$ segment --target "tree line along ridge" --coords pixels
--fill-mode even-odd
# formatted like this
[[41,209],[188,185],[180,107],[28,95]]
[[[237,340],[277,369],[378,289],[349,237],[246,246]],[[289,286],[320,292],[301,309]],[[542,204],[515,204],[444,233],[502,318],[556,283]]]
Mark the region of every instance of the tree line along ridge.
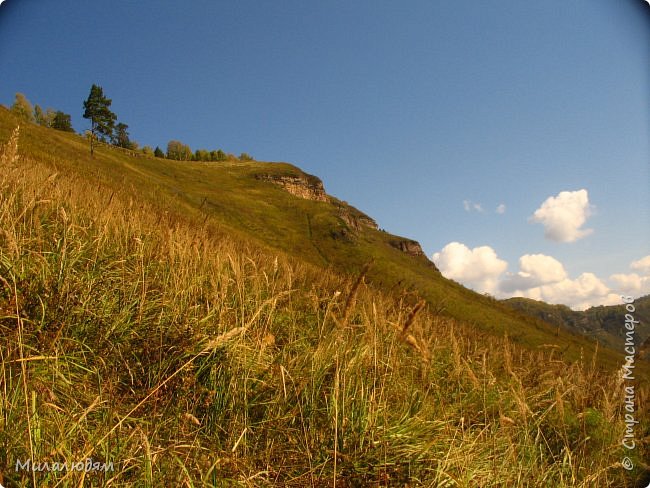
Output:
[[[178,140],[170,140],[164,152],[158,145],[154,148],[148,145],[142,146],[130,137],[127,124],[118,120],[117,116],[110,108],[113,100],[106,97],[101,86],[93,84],[87,99],[83,103],[84,112],[82,116],[90,121],[91,128],[82,133],[89,141],[91,156],[98,144],[113,146],[129,150],[147,156],[182,161],[195,161],[214,162],[234,160],[247,161],[255,160],[248,153],[244,152],[237,156],[219,149],[212,150],[200,149],[193,151],[190,146]],[[11,112],[20,119],[26,122],[66,132],[74,133],[70,114],[49,107],[45,110],[38,104],[33,105],[23,93],[16,93],[14,101],[10,108]]]

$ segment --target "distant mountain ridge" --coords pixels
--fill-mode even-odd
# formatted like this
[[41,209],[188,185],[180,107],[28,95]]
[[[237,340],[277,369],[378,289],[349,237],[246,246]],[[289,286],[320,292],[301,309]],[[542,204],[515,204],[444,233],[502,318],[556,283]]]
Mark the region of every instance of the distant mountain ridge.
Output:
[[[503,302],[512,308],[545,321],[553,325],[561,327],[569,331],[587,336],[597,340],[602,344],[617,350],[622,350],[625,339],[625,316],[627,312],[624,305],[592,307],[584,311],[575,311],[564,305],[553,305],[543,302],[521,297],[505,299]],[[636,339],[635,343],[640,350],[641,357],[645,359],[650,358],[650,294],[635,300],[633,304],[635,308],[633,315],[635,320],[639,321],[635,328]]]

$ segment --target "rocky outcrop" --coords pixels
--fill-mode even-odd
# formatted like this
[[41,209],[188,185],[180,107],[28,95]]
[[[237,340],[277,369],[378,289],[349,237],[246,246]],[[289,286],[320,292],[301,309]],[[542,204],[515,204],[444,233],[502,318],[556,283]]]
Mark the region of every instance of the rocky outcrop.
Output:
[[[268,181],[281,187],[290,194],[304,199],[331,203],[336,209],[338,216],[342,221],[338,227],[330,230],[330,235],[334,240],[350,242],[354,240],[360,231],[365,228],[377,230],[378,226],[375,220],[344,201],[339,200],[326,194],[321,179],[305,173],[286,172],[256,174],[254,178],[264,181]],[[406,254],[416,257],[426,257],[419,243],[414,240],[398,237],[387,241],[390,246]]]
[[356,208],[348,204],[348,203],[330,196],[330,201],[336,208],[338,217],[345,223],[350,230],[357,232],[364,228],[378,229],[378,226],[375,220],[370,217]]
[[270,174],[259,174],[254,177],[259,180],[269,181],[280,186],[293,195],[305,199],[326,202],[330,200],[325,192],[322,181],[317,177],[309,175],[292,175]]
[[426,257],[426,256],[422,249],[420,244],[416,241],[408,239],[402,239],[400,240],[393,240],[389,241],[389,245],[403,252],[412,256],[419,256]]
[[363,227],[367,227],[375,229],[378,229],[378,226],[374,219],[364,214],[359,211],[354,212],[348,207],[344,207],[342,206],[338,208],[338,214],[341,219],[353,230],[358,231]]

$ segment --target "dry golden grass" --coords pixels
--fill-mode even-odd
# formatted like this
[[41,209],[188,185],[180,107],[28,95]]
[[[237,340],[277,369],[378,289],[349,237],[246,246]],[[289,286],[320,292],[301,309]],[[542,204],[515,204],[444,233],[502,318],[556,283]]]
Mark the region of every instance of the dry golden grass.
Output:
[[[570,364],[554,358],[552,351],[530,351],[425,309],[424,303],[407,295],[393,296],[362,285],[367,268],[352,279],[331,273],[234,237],[205,222],[195,222],[46,163],[19,156],[18,132],[3,148],[0,173],[0,466],[5,486],[532,486],[562,487],[633,486],[633,476],[643,469],[648,444],[639,442],[635,460],[639,470],[631,474],[620,468],[623,397],[616,376],[599,372],[590,360]],[[71,463],[87,459],[113,463],[114,472],[15,472],[16,460]],[[640,432],[647,428],[647,390],[638,389]]]

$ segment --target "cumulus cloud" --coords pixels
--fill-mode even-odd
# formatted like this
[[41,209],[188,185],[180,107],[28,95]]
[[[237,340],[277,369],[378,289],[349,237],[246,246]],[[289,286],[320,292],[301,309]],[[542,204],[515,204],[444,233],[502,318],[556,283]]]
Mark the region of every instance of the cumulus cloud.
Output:
[[498,214],[504,214],[506,210],[506,205],[502,203],[496,207],[496,208],[495,212]]
[[614,274],[610,276],[610,281],[613,282],[615,288],[622,294],[634,296],[641,296],[646,294],[650,294],[650,278],[647,276],[641,276],[635,273],[629,274]]
[[432,259],[444,277],[455,280],[481,293],[487,292],[493,293],[497,290],[499,277],[507,269],[507,262],[498,258],[496,253],[490,246],[482,246],[471,249],[459,242],[450,242],[441,251],[434,254]]
[[583,273],[573,280],[569,277],[562,263],[553,257],[541,254],[523,255],[519,260],[519,271],[514,274],[508,273],[500,283],[501,296],[520,296],[542,301],[553,304],[564,304],[575,310],[583,310],[592,306],[620,304],[621,300],[620,294],[614,293],[602,280],[592,273]]
[[621,303],[620,295],[613,293],[605,283],[592,273],[583,273],[574,280],[569,277],[562,263],[553,257],[541,254],[529,254],[519,257],[519,271],[515,273],[508,273],[499,284],[500,295],[504,297],[519,296],[542,301],[553,304],[564,304],[575,310],[582,310],[597,305],[609,305]]
[[471,249],[460,242],[451,242],[431,257],[444,277],[455,280],[479,293],[489,293],[499,298],[507,298],[515,296],[530,298],[552,304],[564,304],[575,310],[584,310],[593,306],[622,304],[621,294],[637,297],[650,293],[650,255],[631,263],[629,267],[636,271],[645,271],[645,273],[614,274],[609,277],[608,284],[593,273],[585,272],[574,278],[569,276],[563,264],[554,257],[542,254],[527,254],[520,257],[518,263],[518,272],[506,272],[509,263],[499,258],[494,250],[488,246],[482,246]]
[[630,264],[630,268],[637,270],[642,273],[649,274],[650,276],[650,254],[636,261],[634,261]]
[[520,257],[519,262],[520,271],[515,274],[508,274],[503,280],[500,285],[501,292],[510,293],[520,290],[526,290],[543,285],[553,283],[559,282],[567,278],[567,274],[562,263],[552,257],[541,254],[528,254]]
[[590,234],[593,229],[580,229],[591,213],[587,189],[583,189],[575,191],[562,191],[556,196],[552,196],[546,199],[530,218],[531,222],[540,223],[544,226],[545,236],[549,239],[559,242],[573,242]]
[[650,254],[630,264],[630,268],[638,272],[626,274],[621,273],[611,275],[610,280],[618,291],[623,294],[637,297],[643,295],[650,294]]
[[592,273],[583,273],[575,279],[566,278],[557,282],[518,291],[512,296],[521,296],[538,300],[553,304],[564,304],[575,310],[584,310],[590,307],[600,305],[613,305],[622,303],[620,295],[612,292],[608,286],[600,279]]

